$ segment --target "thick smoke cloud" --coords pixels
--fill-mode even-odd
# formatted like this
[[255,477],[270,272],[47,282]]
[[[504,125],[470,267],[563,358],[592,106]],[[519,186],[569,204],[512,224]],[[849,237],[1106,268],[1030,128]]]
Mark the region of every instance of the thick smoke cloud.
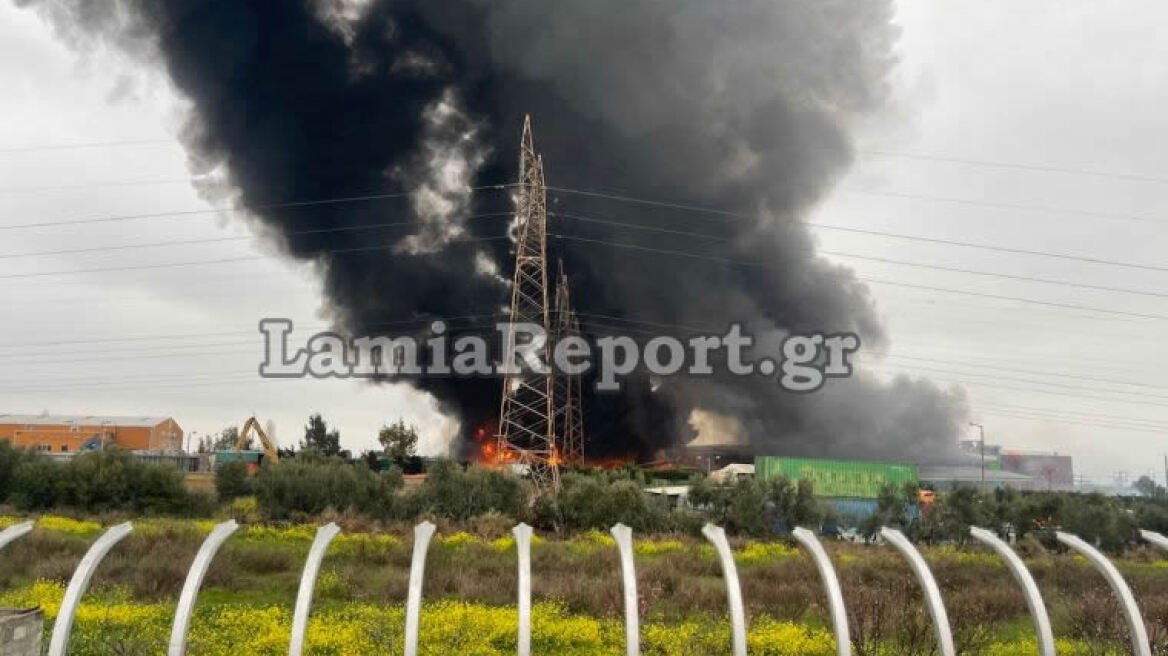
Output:
[[[70,40],[107,42],[161,65],[192,107],[184,139],[195,161],[224,169],[241,206],[250,208],[289,256],[322,264],[328,305],[339,327],[361,333],[404,320],[490,314],[505,304],[510,258],[506,216],[480,216],[510,209],[507,192],[476,187],[513,181],[521,117],[532,113],[549,185],[718,208],[739,217],[552,191],[549,247],[573,276],[573,296],[588,331],[608,333],[615,324],[646,331],[652,323],[710,329],[738,320],[769,341],[789,331],[856,331],[870,350],[887,344],[867,289],[846,269],[821,259],[799,218],[850,164],[849,123],[858,116],[882,108],[896,40],[889,1],[843,2],[812,0],[645,1],[349,0],[46,0],[36,3]],[[764,379],[636,380],[620,395],[588,398],[586,425],[597,451],[646,457],[693,437],[689,420],[696,409],[732,417],[756,449],[791,453],[933,458],[950,451],[964,403],[924,381],[899,380],[888,386],[860,376],[811,395],[788,394]],[[498,381],[420,380],[467,429],[498,414]],[[395,201],[271,208],[278,201],[361,196],[376,190],[411,192]],[[744,266],[617,248],[582,240],[617,242],[767,265]],[[321,233],[323,229],[402,221],[409,226]],[[675,231],[641,230],[573,219],[568,214]]]

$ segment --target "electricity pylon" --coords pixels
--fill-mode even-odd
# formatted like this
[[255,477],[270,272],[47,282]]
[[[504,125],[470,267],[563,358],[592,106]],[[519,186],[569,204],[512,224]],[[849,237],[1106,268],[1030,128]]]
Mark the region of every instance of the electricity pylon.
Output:
[[[557,442],[559,446],[562,461],[571,464],[581,464],[584,458],[584,440],[583,429],[581,376],[577,374],[568,374],[557,371],[555,375],[555,389]],[[555,300],[555,336],[557,342],[567,337],[579,337],[581,333],[577,316],[571,304],[568,278],[564,271],[562,259],[559,264]]]
[[548,304],[546,199],[541,158],[535,151],[530,116],[525,116],[520,154],[516,238],[516,258],[509,320],[511,324],[528,323],[542,327],[546,340],[543,352],[544,372],[536,372],[523,365],[521,372],[505,376],[503,386],[497,452],[503,460],[526,465],[535,484],[541,489],[559,490],[559,455],[556,440],[555,376],[552,372],[552,326]]

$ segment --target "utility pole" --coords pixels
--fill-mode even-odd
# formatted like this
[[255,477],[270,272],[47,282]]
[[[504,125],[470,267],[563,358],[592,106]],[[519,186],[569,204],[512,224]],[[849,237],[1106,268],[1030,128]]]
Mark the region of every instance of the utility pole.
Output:
[[[582,464],[584,457],[584,444],[582,402],[582,388],[580,374],[570,374],[555,372],[555,392],[557,440],[563,463]],[[561,259],[559,263],[555,297],[555,341],[559,341],[567,337],[579,337],[581,332],[578,320],[571,303],[568,279]]]
[[970,422],[968,425],[979,428],[980,442],[980,471],[981,491],[985,493],[985,441],[984,426],[978,423]]
[[516,238],[516,255],[509,320],[511,324],[529,323],[542,327],[546,338],[544,353],[545,373],[539,373],[524,367],[521,372],[504,376],[497,447],[498,457],[503,461],[526,465],[536,486],[541,489],[558,490],[560,454],[556,442],[555,376],[552,370],[552,329],[548,299],[546,209],[546,195],[541,158],[535,151],[530,116],[525,116],[520,152]]

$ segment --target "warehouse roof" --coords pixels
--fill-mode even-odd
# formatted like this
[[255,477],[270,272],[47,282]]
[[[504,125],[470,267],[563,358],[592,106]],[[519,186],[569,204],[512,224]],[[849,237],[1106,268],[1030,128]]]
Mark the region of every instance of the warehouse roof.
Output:
[[40,414],[36,415],[20,414],[8,414],[0,413],[0,424],[47,425],[66,425],[75,424],[85,426],[91,426],[110,425],[126,427],[153,427],[168,421],[171,417],[157,416],[109,416]]

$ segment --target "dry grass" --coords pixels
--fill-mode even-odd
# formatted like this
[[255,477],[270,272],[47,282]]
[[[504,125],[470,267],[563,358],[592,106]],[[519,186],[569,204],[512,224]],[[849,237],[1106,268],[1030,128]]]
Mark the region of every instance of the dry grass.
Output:
[[[857,656],[890,653],[924,656],[934,651],[933,630],[917,584],[901,558],[889,548],[843,544],[827,545],[841,575]],[[944,595],[960,653],[977,655],[1004,636],[1024,638],[1030,624],[1020,591],[1005,568],[990,553],[974,549],[928,548],[924,550]],[[637,556],[638,588],[641,616],[663,622],[690,620],[721,622],[725,616],[725,590],[719,564],[703,541],[681,536],[660,536],[680,543],[680,547]],[[504,520],[485,518],[469,527],[478,537],[433,543],[427,562],[425,596],[496,605],[514,605],[516,594],[514,549],[495,540],[506,535]],[[1078,558],[1036,550],[1029,563],[1050,608],[1058,636],[1084,639],[1100,654],[1125,648],[1127,628],[1103,579]],[[624,612],[616,549],[597,539],[539,542],[533,553],[533,584],[536,600],[558,600],[570,613],[616,618]],[[240,538],[232,538],[211,565],[203,598],[291,606],[309,541]],[[396,539],[358,540],[329,552],[317,592],[322,599],[397,605],[405,596],[413,538],[407,526],[355,526],[390,530]],[[204,533],[191,527],[135,532],[112,552],[95,577],[95,586],[119,586],[141,601],[174,601]],[[826,599],[815,567],[800,551],[778,552],[776,556],[739,564],[748,617],[767,617],[823,627],[827,625]],[[93,537],[39,530],[7,547],[0,561],[0,586],[11,587],[39,579],[67,580]],[[1157,655],[1168,654],[1168,567],[1153,554],[1143,552],[1119,564],[1143,609]],[[357,524],[356,519],[337,516],[339,522]]]

